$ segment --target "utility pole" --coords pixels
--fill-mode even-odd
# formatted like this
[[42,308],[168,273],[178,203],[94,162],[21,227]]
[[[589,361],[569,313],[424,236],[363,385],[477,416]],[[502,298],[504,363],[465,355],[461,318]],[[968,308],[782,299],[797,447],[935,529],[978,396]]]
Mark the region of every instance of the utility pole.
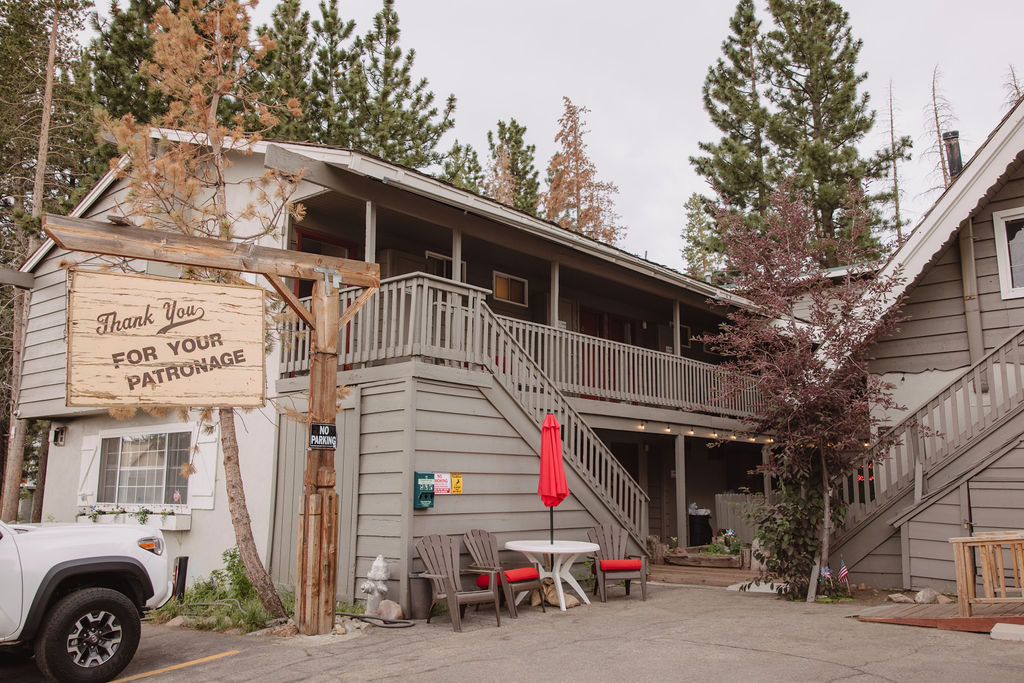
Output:
[[[43,229],[62,249],[259,274],[264,276],[300,318],[310,327],[310,386],[308,421],[311,430],[314,423],[335,423],[337,411],[338,340],[340,331],[379,288],[379,264],[265,247],[108,224],[93,220],[47,215],[43,219]],[[337,587],[337,565],[338,501],[336,491],[335,448],[311,448],[307,451],[302,506],[299,515],[298,571],[295,622],[303,634],[326,634],[333,628]],[[312,308],[307,310],[283,281],[284,277],[314,281]],[[364,286],[364,292],[340,314],[340,286]]]

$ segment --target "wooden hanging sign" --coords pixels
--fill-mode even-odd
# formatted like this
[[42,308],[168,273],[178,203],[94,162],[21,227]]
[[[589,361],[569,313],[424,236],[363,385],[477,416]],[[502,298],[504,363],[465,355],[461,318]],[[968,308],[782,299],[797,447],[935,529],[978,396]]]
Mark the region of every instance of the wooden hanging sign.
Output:
[[251,407],[265,404],[264,291],[255,287],[79,270],[71,272],[68,315],[67,395],[68,406],[126,406]]

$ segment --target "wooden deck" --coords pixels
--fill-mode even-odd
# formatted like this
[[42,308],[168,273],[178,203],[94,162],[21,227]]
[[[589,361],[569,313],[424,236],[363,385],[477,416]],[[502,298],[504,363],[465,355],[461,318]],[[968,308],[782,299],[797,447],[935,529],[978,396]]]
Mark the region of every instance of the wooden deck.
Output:
[[655,564],[650,567],[649,580],[666,583],[725,587],[733,584],[752,580],[757,577],[758,573],[754,571],[739,569],[680,566],[675,565]]
[[920,605],[903,604],[883,605],[865,609],[857,618],[865,622],[899,624],[969,632],[989,633],[996,623],[1024,624],[1024,605],[1008,603],[976,605],[972,617],[960,617],[957,604],[943,605],[934,604]]

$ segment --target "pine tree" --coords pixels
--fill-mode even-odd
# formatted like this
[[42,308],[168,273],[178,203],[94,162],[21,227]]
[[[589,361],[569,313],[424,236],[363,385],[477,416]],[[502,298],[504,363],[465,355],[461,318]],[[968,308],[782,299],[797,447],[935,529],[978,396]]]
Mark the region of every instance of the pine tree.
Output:
[[313,140],[323,144],[349,147],[355,135],[352,122],[351,103],[347,88],[348,79],[352,61],[352,52],[346,45],[354,30],[355,24],[354,20],[345,21],[341,18],[338,7],[338,0],[321,0],[319,5],[321,18],[312,22],[312,37],[315,49],[310,87],[311,95],[306,111],[306,118]]
[[933,69],[930,87],[931,100],[926,109],[927,126],[931,140],[931,145],[925,151],[925,155],[935,159],[935,171],[941,183],[929,189],[940,190],[949,186],[951,179],[945,149],[942,138],[943,133],[950,131],[957,120],[951,104],[943,92],[940,84],[942,74],[937,64]]
[[264,132],[267,137],[293,141],[310,141],[313,137],[310,122],[303,117],[301,112],[308,111],[313,97],[309,79],[312,68],[314,44],[309,33],[309,12],[301,11],[300,0],[281,0],[273,9],[270,25],[261,26],[257,31],[258,35],[272,40],[276,44],[255,74],[258,89],[266,94],[267,104],[278,110],[288,109],[295,110],[295,114],[285,112],[278,115],[278,123]]
[[566,228],[612,245],[625,233],[625,228],[617,224],[619,217],[615,212],[613,197],[619,190],[613,183],[597,181],[596,168],[587,154],[587,145],[583,138],[588,131],[583,117],[590,109],[574,105],[568,97],[563,97],[564,111],[559,120],[560,129],[554,138],[559,147],[550,161],[548,168],[548,189],[542,199],[545,218]]
[[[45,210],[67,210],[81,171],[79,165],[83,125],[89,119],[83,100],[87,88],[74,77],[82,75],[80,50],[73,37],[83,21],[85,8],[79,0],[0,0],[0,69],[4,75],[0,80],[0,258],[5,266],[17,268],[40,243],[38,216]],[[0,422],[5,427],[3,488],[0,497],[0,519],[13,520],[17,513],[19,487],[24,465],[36,455],[26,451],[27,422],[17,417],[20,359],[25,306],[24,294],[8,287],[0,288],[0,355],[0,396],[4,408]]]
[[[763,54],[769,80],[768,98],[774,106],[768,128],[769,137],[777,149],[774,164],[795,178],[796,187],[805,192],[814,210],[814,232],[817,239],[831,240],[851,230],[850,218],[843,210],[853,192],[868,181],[884,178],[894,155],[887,146],[867,159],[861,156],[858,147],[875,123],[875,112],[868,107],[868,94],[857,92],[867,73],[857,71],[857,58],[863,42],[852,37],[848,13],[832,0],[769,0],[769,8],[776,27],[765,37]],[[879,228],[878,206],[892,199],[887,190],[868,198],[868,205],[873,213],[872,228]],[[909,137],[897,142],[897,155],[905,154],[910,145]],[[862,238],[879,250],[876,234],[868,231]],[[823,265],[840,265],[827,255]]]
[[[90,24],[96,35],[89,44],[87,52],[88,79],[92,84],[87,98],[89,106],[102,109],[115,119],[129,114],[134,120],[147,123],[154,122],[167,111],[168,100],[157,88],[153,87],[142,71],[142,65],[151,58],[153,42],[148,30],[157,10],[166,3],[162,0],[128,0],[127,6],[122,9],[118,0],[110,0],[107,19],[94,12],[90,18]],[[86,136],[91,142],[85,163],[87,171],[82,180],[83,188],[92,187],[108,170],[111,159],[117,152],[111,143],[95,140],[95,129],[91,126]]]
[[704,106],[714,124],[723,135],[718,142],[700,142],[699,147],[705,155],[689,158],[696,172],[707,180],[716,193],[720,202],[740,212],[756,223],[766,209],[770,193],[775,184],[775,176],[769,162],[771,157],[767,129],[769,115],[762,99],[766,84],[760,52],[760,21],[756,20],[753,0],[740,0],[730,23],[732,33],[722,44],[723,57],[709,68],[702,90]]
[[685,273],[703,281],[709,281],[714,272],[721,269],[721,255],[722,247],[715,230],[715,224],[709,212],[709,201],[698,193],[692,193],[684,205],[684,209],[686,222],[682,234],[683,243],[682,256],[685,263]]
[[167,3],[163,0],[129,0],[126,8],[122,10],[117,0],[111,0],[108,12],[110,18],[104,19],[97,13],[93,13],[90,22],[97,35],[90,43],[89,52],[92,70],[92,85],[96,106],[102,107],[111,117],[118,118],[128,113],[137,121],[150,123],[167,111],[168,98],[151,84],[141,69],[142,64],[151,58],[153,42],[148,30],[157,10]]
[[484,174],[480,164],[476,150],[469,144],[463,145],[456,139],[444,162],[440,179],[467,190],[481,194],[484,181]]
[[495,132],[488,131],[487,137],[492,167],[497,163],[499,148],[503,147],[508,159],[508,171],[515,182],[514,198],[511,205],[520,210],[532,214],[537,214],[540,195],[538,173],[535,167],[535,145],[526,145],[524,139],[526,128],[513,118],[507,123],[499,119]]
[[348,85],[355,135],[353,141],[354,147],[396,163],[417,169],[444,162],[444,154],[435,150],[443,134],[454,126],[453,116],[456,102],[454,95],[449,95],[442,110],[434,105],[435,94],[429,89],[426,77],[414,82],[412,74],[415,52],[412,48],[404,54],[398,43],[400,38],[399,19],[392,0],[383,0],[383,9],[373,18],[373,28],[357,40],[354,49],[359,55],[351,70]]

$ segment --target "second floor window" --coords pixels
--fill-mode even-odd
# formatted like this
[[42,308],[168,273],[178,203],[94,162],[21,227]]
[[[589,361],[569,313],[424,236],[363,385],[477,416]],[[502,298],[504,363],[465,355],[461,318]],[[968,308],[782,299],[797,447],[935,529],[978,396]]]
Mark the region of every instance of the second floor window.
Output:
[[1001,294],[1003,299],[1024,297],[1024,208],[1013,209],[993,212],[992,217],[997,256]]
[[183,466],[189,462],[190,432],[176,432],[103,438],[101,443],[100,476],[97,499],[97,503],[115,503],[120,505],[163,504],[187,504],[188,480],[181,471]]
[[494,299],[524,306],[527,306],[527,280],[495,271],[494,276],[493,289]]

